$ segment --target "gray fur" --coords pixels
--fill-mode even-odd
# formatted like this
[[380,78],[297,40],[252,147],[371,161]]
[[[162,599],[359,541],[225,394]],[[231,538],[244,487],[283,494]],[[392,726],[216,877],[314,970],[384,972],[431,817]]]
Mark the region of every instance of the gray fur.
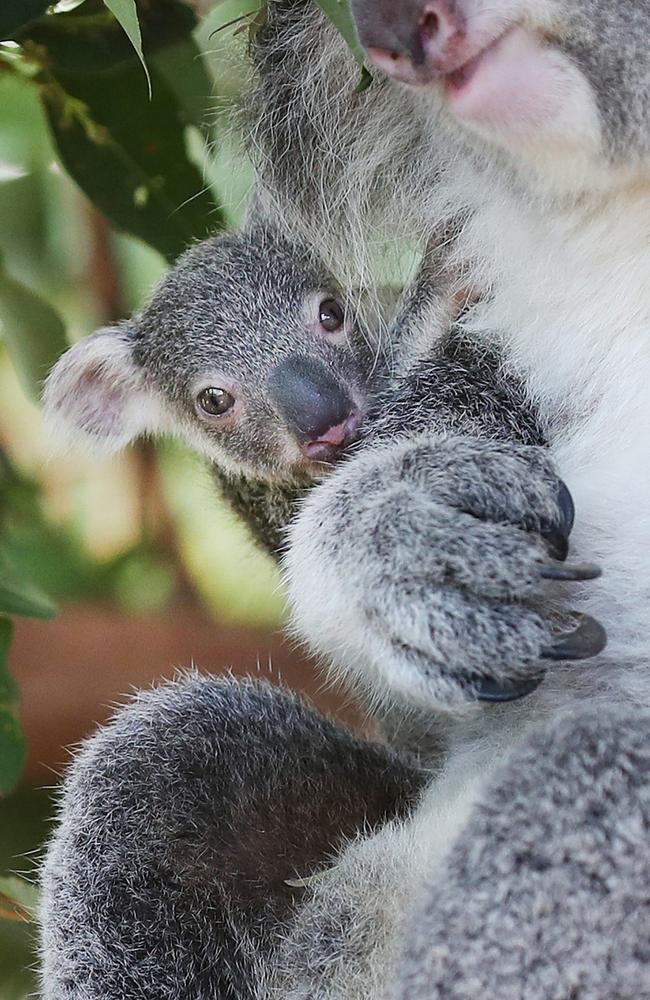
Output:
[[[61,806],[62,822],[49,851],[43,875],[43,980],[45,997],[175,997],[180,986],[198,997],[262,995],[295,978],[302,940],[316,963],[305,971],[308,983],[325,974],[330,938],[326,928],[316,929],[320,915],[293,923],[301,894],[288,891],[281,876],[306,873],[327,863],[341,845],[381,819],[392,819],[409,808],[423,779],[415,768],[371,744],[351,740],[286,696],[247,685],[191,680],[144,695],[86,747],[70,773]],[[557,520],[556,480],[539,448],[505,444],[517,425],[523,442],[542,438],[517,386],[457,332],[433,343],[415,366],[412,400],[408,398],[409,371],[376,377],[376,394],[370,401],[361,451],[374,461],[378,442],[402,456],[403,474],[418,476],[426,493],[431,472],[447,504],[464,506],[467,520],[489,533],[487,518],[503,514],[479,488],[512,461],[511,508],[506,515],[514,524],[512,556],[494,548],[507,571],[501,584],[492,578],[490,587],[516,586],[530,596],[536,591],[535,567],[545,559],[539,534]],[[250,267],[255,237],[247,235],[207,242],[191,250],[156,291],[149,306],[126,329],[139,367],[171,406],[187,407],[187,373],[228,363],[248,364],[247,385],[260,385],[252,366],[273,363],[279,350],[264,330],[277,330],[282,320],[267,313],[247,314],[242,301],[263,302],[267,287],[283,291],[282,309],[290,302],[286,272],[300,274],[297,259],[270,254],[268,241],[256,243],[260,256],[266,251],[266,271]],[[243,510],[258,537],[276,552],[295,507],[291,485],[223,471],[214,470],[231,502]],[[387,715],[385,729],[394,744],[416,751],[431,775],[439,769],[446,739],[443,726],[424,718],[410,721],[402,712]],[[438,472],[431,469],[427,439],[405,459],[422,426],[443,426],[470,424],[492,439],[493,472],[477,477],[469,439],[437,438]],[[376,895],[377,916],[365,907],[363,939],[373,953],[397,956],[397,928],[383,922],[385,906]],[[391,872],[389,826],[376,848],[375,882]],[[360,934],[344,885],[338,897],[341,913],[336,919],[329,896],[329,917],[343,931],[349,919]],[[472,567],[471,547],[452,558],[471,583]],[[361,494],[374,495],[357,462],[350,463]],[[345,948],[337,961],[346,983],[354,962]],[[368,967],[367,948],[357,945],[360,978]],[[223,265],[235,257],[239,287]],[[394,856],[395,886],[402,880],[402,862]],[[539,631],[531,660],[547,633],[538,617]],[[223,341],[206,331],[230,330]],[[364,515],[357,522],[362,535],[369,529]],[[303,298],[302,283],[291,301]],[[401,329],[404,342],[414,332]],[[238,254],[250,255],[241,267]],[[384,770],[373,779],[378,761]],[[216,771],[213,759],[226,761]]]
[[306,900],[280,953],[275,990],[265,985],[259,996],[296,1000],[485,1000],[645,1000],[650,994],[650,966],[648,950],[650,883],[647,861],[650,797],[648,743],[650,720],[646,714],[604,705],[545,724],[514,750],[494,775],[449,855],[441,860],[430,856],[426,845],[431,802],[423,801],[413,819],[391,822],[372,837],[351,846]]
[[645,5],[632,2],[605,3],[601,0],[573,0],[565,5],[558,30],[562,48],[574,59],[593,87],[605,130],[607,150],[614,161],[623,164],[646,159],[650,153],[650,67],[647,57],[646,40],[650,31],[650,12]]
[[428,878],[404,936],[405,948],[395,979],[395,1000],[477,1000],[488,997],[505,1000],[645,1000],[650,996],[650,879],[647,856],[650,821],[650,717],[646,714],[605,705],[558,720],[538,730],[499,770],[443,868]]
[[[557,479],[542,449],[438,434],[402,438],[364,452],[340,468],[302,502],[300,518],[290,528],[285,565],[292,601],[319,638],[325,628],[336,663],[369,694],[383,700],[387,691],[422,704],[457,704],[472,697],[476,680],[489,677],[502,681],[540,675],[539,652],[551,642],[551,626],[540,611],[546,589],[540,572],[551,559],[542,537],[562,525]],[[347,619],[334,621],[328,601],[306,607],[313,597],[302,585],[300,565],[306,558],[319,562],[323,570],[320,584],[327,595],[333,584],[330,572],[336,572],[340,597],[336,614],[347,604],[361,610],[363,625],[356,637]],[[302,532],[315,518],[329,527],[327,537]]]
[[179,1000],[246,1000],[270,974],[272,950],[303,892],[286,885],[286,879],[308,876],[328,862],[342,841],[407,810],[422,784],[422,773],[381,746],[362,742],[313,711],[296,696],[265,684],[193,677],[141,694],[82,749],[67,774],[61,804],[61,822],[51,846],[43,874],[43,997],[56,1000],[102,997],[114,1000]]
[[[420,752],[434,779],[412,813],[343,848],[327,876],[308,889],[299,905],[278,917],[239,968],[241,996],[327,1000],[437,1000],[455,996],[595,1000],[647,995],[647,865],[641,845],[647,834],[647,641],[637,640],[644,657],[605,658],[587,670],[560,664],[523,704],[502,708],[470,704],[478,676],[507,680],[534,676],[556,606],[563,615],[590,587],[566,594],[555,585],[542,589],[538,574],[560,516],[556,474],[538,442],[561,443],[599,407],[598,385],[586,391],[604,353],[588,355],[579,378],[554,397],[552,377],[570,351],[553,356],[541,376],[512,345],[518,330],[501,330],[523,297],[511,303],[494,232],[479,230],[484,201],[496,206],[514,229],[530,224],[550,269],[557,251],[573,282],[544,285],[543,314],[563,318],[562,294],[571,299],[581,334],[602,319],[585,299],[600,292],[589,255],[577,283],[572,252],[592,242],[612,163],[639,184],[648,149],[648,14],[641,4],[599,1],[519,4],[544,40],[570,59],[590,85],[602,134],[584,161],[569,146],[548,184],[542,157],[518,160],[509,147],[460,127],[433,93],[398,87],[376,73],[371,87],[357,93],[358,68],[335,31],[313,4],[282,0],[271,3],[268,21],[256,40],[257,88],[250,99],[251,145],[258,159],[258,208],[281,220],[298,241],[317,246],[345,289],[374,280],[378,245],[413,243],[419,249],[460,217],[459,241],[451,248],[452,270],[478,289],[451,340],[456,373],[461,342],[486,359],[499,396],[515,372],[517,406],[531,404],[538,416],[522,418],[464,392],[465,363],[439,409],[427,396],[440,359],[439,342],[425,350],[408,323],[391,331],[405,349],[400,395],[369,425],[366,445],[311,491],[292,526],[286,564],[300,635],[387,707],[391,738]],[[88,873],[98,858],[68,839],[67,806],[46,875],[46,951],[52,995],[61,996],[59,971],[71,955],[84,964],[94,952],[83,943],[88,927],[95,936],[102,905],[89,914],[82,907],[90,883],[108,894],[133,836],[116,845],[118,861],[94,884]],[[195,939],[188,952],[167,949],[136,983],[112,988],[113,1000],[161,996],[160,982],[177,997],[208,947]],[[82,983],[69,996],[82,1000],[111,996],[109,976],[131,975],[133,967],[123,939],[91,989]],[[186,912],[160,883],[153,893],[166,909],[155,929],[182,941]],[[356,16],[375,25],[388,14],[408,18],[418,4],[354,0]],[[64,911],[48,885],[79,858],[85,867]],[[603,591],[612,624],[628,610]],[[117,759],[128,757],[144,736],[128,733]],[[74,911],[83,914],[70,944],[63,932]],[[291,749],[280,779],[290,780],[295,764]],[[200,771],[181,776],[190,787],[203,781]],[[238,505],[244,513],[249,499],[238,483]],[[620,280],[640,255],[632,247]],[[624,373],[620,366],[607,371],[611,384]],[[613,217],[605,214],[602,233],[608,238]],[[118,794],[118,808],[131,803],[131,794]],[[416,316],[417,333],[427,328],[426,316]],[[621,194],[621,211],[634,214]],[[574,330],[561,330],[570,346]]]

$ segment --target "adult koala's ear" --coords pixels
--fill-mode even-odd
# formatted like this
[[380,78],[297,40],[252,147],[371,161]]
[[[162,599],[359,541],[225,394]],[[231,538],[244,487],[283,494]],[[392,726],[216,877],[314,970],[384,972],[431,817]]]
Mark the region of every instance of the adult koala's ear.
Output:
[[155,393],[145,387],[143,370],[135,360],[133,352],[133,329],[128,323],[100,329],[77,343],[62,355],[47,378],[43,396],[44,415],[55,446],[82,438],[108,452],[116,452],[138,437],[161,429],[162,407]]

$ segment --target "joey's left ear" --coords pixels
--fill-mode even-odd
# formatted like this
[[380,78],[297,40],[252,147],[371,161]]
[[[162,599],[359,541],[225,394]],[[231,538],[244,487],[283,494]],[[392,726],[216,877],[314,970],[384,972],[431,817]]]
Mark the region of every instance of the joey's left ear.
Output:
[[57,362],[47,379],[43,396],[43,403],[46,423],[50,424],[54,433],[55,445],[63,437],[64,443],[83,438],[109,452],[118,451],[139,436],[160,430],[162,417],[160,401],[152,390],[145,387],[144,374],[133,353],[133,329],[128,323],[101,329],[75,344]]

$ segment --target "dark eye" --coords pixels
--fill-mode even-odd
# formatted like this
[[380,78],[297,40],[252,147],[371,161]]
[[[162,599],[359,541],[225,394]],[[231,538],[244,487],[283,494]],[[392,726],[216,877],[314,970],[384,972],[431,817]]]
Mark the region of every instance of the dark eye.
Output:
[[343,308],[334,298],[329,298],[320,303],[319,310],[319,320],[322,327],[329,332],[336,332],[343,326],[344,320],[344,315]]
[[200,408],[207,414],[213,416],[219,416],[224,414],[231,409],[235,402],[234,397],[229,393],[223,389],[216,387],[207,387],[200,392],[197,397],[197,402]]

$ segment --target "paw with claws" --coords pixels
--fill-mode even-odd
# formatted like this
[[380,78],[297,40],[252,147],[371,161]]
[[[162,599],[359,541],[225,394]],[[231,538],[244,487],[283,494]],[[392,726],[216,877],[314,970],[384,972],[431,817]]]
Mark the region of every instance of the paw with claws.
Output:
[[473,700],[502,701],[526,696],[540,684],[553,661],[582,660],[603,650],[606,639],[603,627],[587,615],[576,615],[572,630],[556,634],[547,613],[559,584],[584,583],[600,575],[596,565],[566,563],[575,510],[568,488],[558,479],[545,449],[462,437],[424,436],[415,440],[394,442],[369,449],[343,465],[309,495],[290,531],[285,567],[296,633],[377,696],[402,695],[421,704],[452,706]]

